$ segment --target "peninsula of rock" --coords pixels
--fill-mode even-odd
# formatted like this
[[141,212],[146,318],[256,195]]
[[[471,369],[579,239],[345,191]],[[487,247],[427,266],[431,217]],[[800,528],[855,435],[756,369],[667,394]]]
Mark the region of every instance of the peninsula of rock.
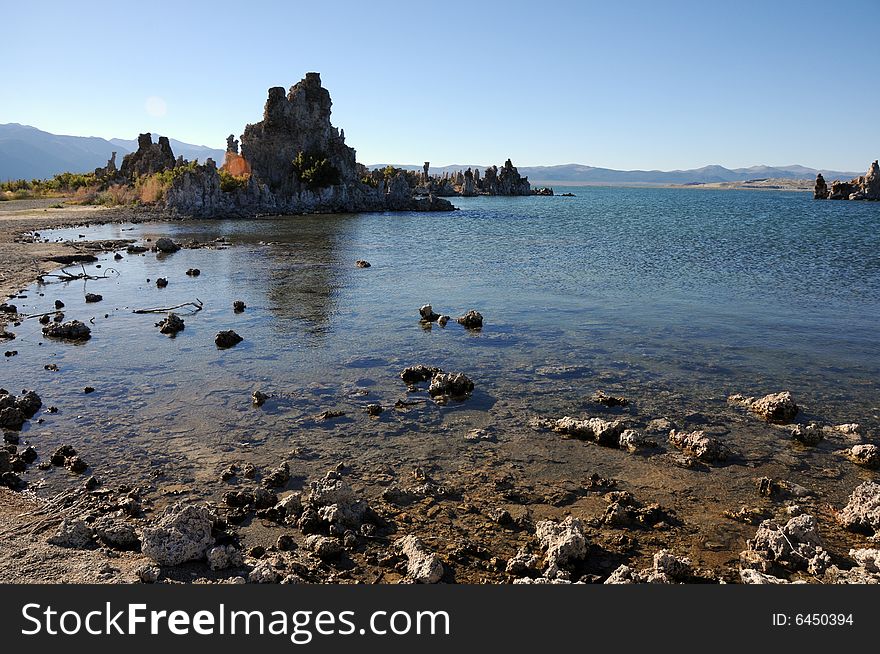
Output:
[[852,179],[848,182],[834,180],[829,188],[822,174],[817,174],[814,192],[814,199],[849,200],[859,200],[880,201],[880,166],[876,159],[870,166],[866,174]]

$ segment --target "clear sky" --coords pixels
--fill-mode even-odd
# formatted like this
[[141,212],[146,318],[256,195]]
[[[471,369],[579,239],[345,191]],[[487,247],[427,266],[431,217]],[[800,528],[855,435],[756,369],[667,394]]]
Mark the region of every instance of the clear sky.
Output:
[[510,156],[519,166],[576,163],[615,168],[689,168],[715,163],[728,166],[801,164],[817,168],[860,171],[880,155],[880,69],[880,0],[814,1],[566,1],[468,0],[461,2],[427,0],[287,1],[245,0],[114,2],[4,0],[0,14],[0,123],[19,122],[57,133],[132,138],[144,130],[162,133],[187,142],[223,148],[228,133],[241,134],[245,123],[260,121],[268,87],[292,85],[308,71],[319,71],[334,100],[333,119],[363,163],[499,163]]

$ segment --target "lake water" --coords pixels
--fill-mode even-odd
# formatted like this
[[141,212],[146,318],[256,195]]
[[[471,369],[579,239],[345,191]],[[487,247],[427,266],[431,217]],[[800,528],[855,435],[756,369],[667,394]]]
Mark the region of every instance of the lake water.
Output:
[[[720,510],[755,501],[754,478],[762,474],[783,476],[817,489],[824,501],[840,503],[859,479],[874,477],[833,453],[847,443],[828,440],[818,448],[801,448],[724,400],[733,392],[757,395],[789,389],[804,410],[802,417],[828,424],[859,422],[869,441],[880,427],[880,203],[815,202],[805,193],[596,187],[571,189],[577,197],[460,198],[457,213],[400,213],[98,226],[43,233],[54,240],[129,239],[230,240],[228,249],[186,249],[172,255],[102,255],[101,269],[116,268],[118,278],[35,287],[15,302],[24,313],[45,313],[61,298],[68,319],[93,320],[91,341],[79,346],[42,339],[36,319],[23,322],[10,346],[20,354],[2,361],[2,387],[35,389],[58,410],[22,433],[42,450],[72,442],[103,478],[152,485],[156,492],[216,498],[224,488],[217,475],[230,461],[246,459],[265,466],[289,459],[302,484],[343,460],[365,493],[374,497],[389,483],[406,483],[413,468],[469,490],[477,502],[505,504],[489,483],[505,476],[542,497],[595,472],[621,480],[622,488],[674,507],[693,531],[679,537],[683,547],[716,542],[719,561],[738,551],[750,528],[719,523]],[[705,474],[530,430],[527,421],[533,416],[612,415],[639,425],[665,415],[681,426],[707,429],[723,436],[739,454],[738,463],[711,472],[727,494],[705,489]],[[440,408],[423,393],[409,393],[397,374],[417,362],[466,373],[477,386],[472,398]],[[172,305],[202,299],[205,310],[185,317],[186,329],[172,340],[153,327],[161,316],[131,314],[131,309]],[[421,327],[417,307],[426,303],[454,318],[476,308],[486,319],[481,333],[456,325]],[[69,483],[65,472],[32,469],[24,477],[47,493]],[[630,397],[631,407],[613,412],[588,402],[596,389]],[[235,329],[245,340],[231,350],[217,350],[212,337],[220,329]],[[491,427],[498,443],[469,444],[463,435],[474,427]],[[272,396],[261,410],[251,406],[250,393],[258,388]],[[371,401],[387,407],[377,420],[362,412]],[[557,508],[537,500],[527,510],[552,515]],[[347,412],[336,421],[315,418],[329,408]],[[99,304],[84,304],[84,289],[105,296]],[[233,314],[232,302],[241,299],[247,311]],[[392,408],[401,399],[416,403],[404,409]],[[169,279],[168,288],[155,288],[160,275]],[[371,262],[369,269],[355,268],[357,258]],[[197,266],[199,278],[184,274]]]

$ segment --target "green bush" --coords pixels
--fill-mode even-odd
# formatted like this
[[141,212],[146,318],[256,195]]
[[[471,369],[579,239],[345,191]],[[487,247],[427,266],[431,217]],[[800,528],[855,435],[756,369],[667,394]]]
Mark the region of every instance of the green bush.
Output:
[[248,175],[238,176],[233,175],[224,169],[219,170],[221,192],[232,193],[246,188],[249,179]]
[[338,184],[340,180],[339,170],[330,162],[326,155],[320,152],[299,152],[292,162],[293,169],[299,180],[313,190]]

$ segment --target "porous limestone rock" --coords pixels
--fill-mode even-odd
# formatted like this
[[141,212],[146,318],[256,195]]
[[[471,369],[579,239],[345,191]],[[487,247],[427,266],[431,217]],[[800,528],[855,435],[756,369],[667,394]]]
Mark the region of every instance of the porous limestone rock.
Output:
[[791,434],[793,439],[804,445],[811,446],[818,445],[824,438],[824,431],[821,425],[812,422],[806,425],[796,425],[791,428]]
[[342,552],[342,544],[339,539],[320,535],[311,535],[306,538],[304,542],[305,549],[312,552],[319,558],[323,560],[338,558]]
[[822,174],[817,172],[817,175],[814,190],[814,199],[827,199],[829,194],[828,186]]
[[638,431],[634,429],[628,429],[623,431],[620,435],[618,443],[620,448],[626,450],[631,453],[644,449],[653,448],[657,447],[657,443],[645,437]]
[[838,514],[839,521],[846,527],[850,529],[876,534],[880,531],[880,484],[872,481],[866,481],[857,487],[850,496],[847,504]]
[[748,549],[740,554],[741,561],[744,567],[750,567],[766,573],[770,571],[775,564],[791,570],[806,570],[812,574],[821,574],[831,563],[830,557],[823,547],[823,542],[819,534],[815,517],[805,514],[791,518],[784,526],[772,520],[765,520],[759,526],[754,538],[748,542]]
[[428,551],[420,539],[412,535],[407,535],[397,540],[395,544],[400,553],[407,558],[407,576],[417,583],[432,584],[439,582],[443,576],[445,570],[442,562],[436,554]]
[[544,576],[555,576],[555,572],[567,568],[574,563],[585,559],[587,554],[587,543],[581,521],[569,515],[561,523],[550,520],[541,521],[536,526],[536,536],[546,553],[547,571]]
[[441,372],[434,375],[431,380],[428,391],[432,397],[448,397],[458,399],[463,399],[470,395],[474,389],[474,382],[463,373],[443,373]]
[[42,328],[42,333],[47,337],[73,341],[80,341],[89,340],[91,331],[89,327],[77,319],[62,323],[52,323]]
[[142,529],[142,552],[161,565],[178,565],[184,562],[203,559],[214,543],[212,532],[214,519],[209,509],[203,505],[178,503],[168,508],[156,525]]
[[211,570],[224,570],[231,567],[237,567],[243,564],[241,552],[238,548],[231,544],[214,546],[208,550],[206,557]]
[[624,430],[624,423],[618,420],[608,421],[597,417],[593,417],[582,420],[568,416],[556,420],[551,427],[556,432],[582,439],[595,441],[604,445],[618,445],[620,437]]
[[[795,418],[799,411],[799,407],[793,400],[791,393],[787,390],[779,393],[769,394],[758,399],[744,398],[741,403],[746,402],[750,411],[770,422],[782,424],[786,424],[790,422]],[[739,396],[732,396],[735,398]]]
[[95,543],[94,538],[94,530],[84,520],[76,518],[65,518],[60,525],[56,534],[48,539],[48,543],[57,546],[75,549],[81,549],[94,547]]
[[398,176],[389,181],[370,176],[369,170],[356,162],[354,150],[345,144],[345,134],[330,123],[332,101],[317,72],[311,72],[286,92],[281,86],[269,89],[262,120],[246,126],[241,137],[240,155],[235,153],[235,138],[227,140],[227,163],[226,172],[238,176],[240,183],[224,191],[215,163],[209,159],[204,166],[189,166],[175,178],[165,195],[166,209],[192,215],[216,216],[267,213],[357,212],[390,210],[451,211],[455,206],[430,193],[425,197],[416,197],[406,176]]
[[871,469],[876,469],[880,468],[880,448],[873,444],[858,444],[844,451],[844,455],[851,461],[856,464]]
[[669,443],[703,461],[710,462],[723,461],[729,456],[730,452],[726,445],[716,438],[706,435],[704,431],[699,430],[690,432],[671,430],[668,439]]

